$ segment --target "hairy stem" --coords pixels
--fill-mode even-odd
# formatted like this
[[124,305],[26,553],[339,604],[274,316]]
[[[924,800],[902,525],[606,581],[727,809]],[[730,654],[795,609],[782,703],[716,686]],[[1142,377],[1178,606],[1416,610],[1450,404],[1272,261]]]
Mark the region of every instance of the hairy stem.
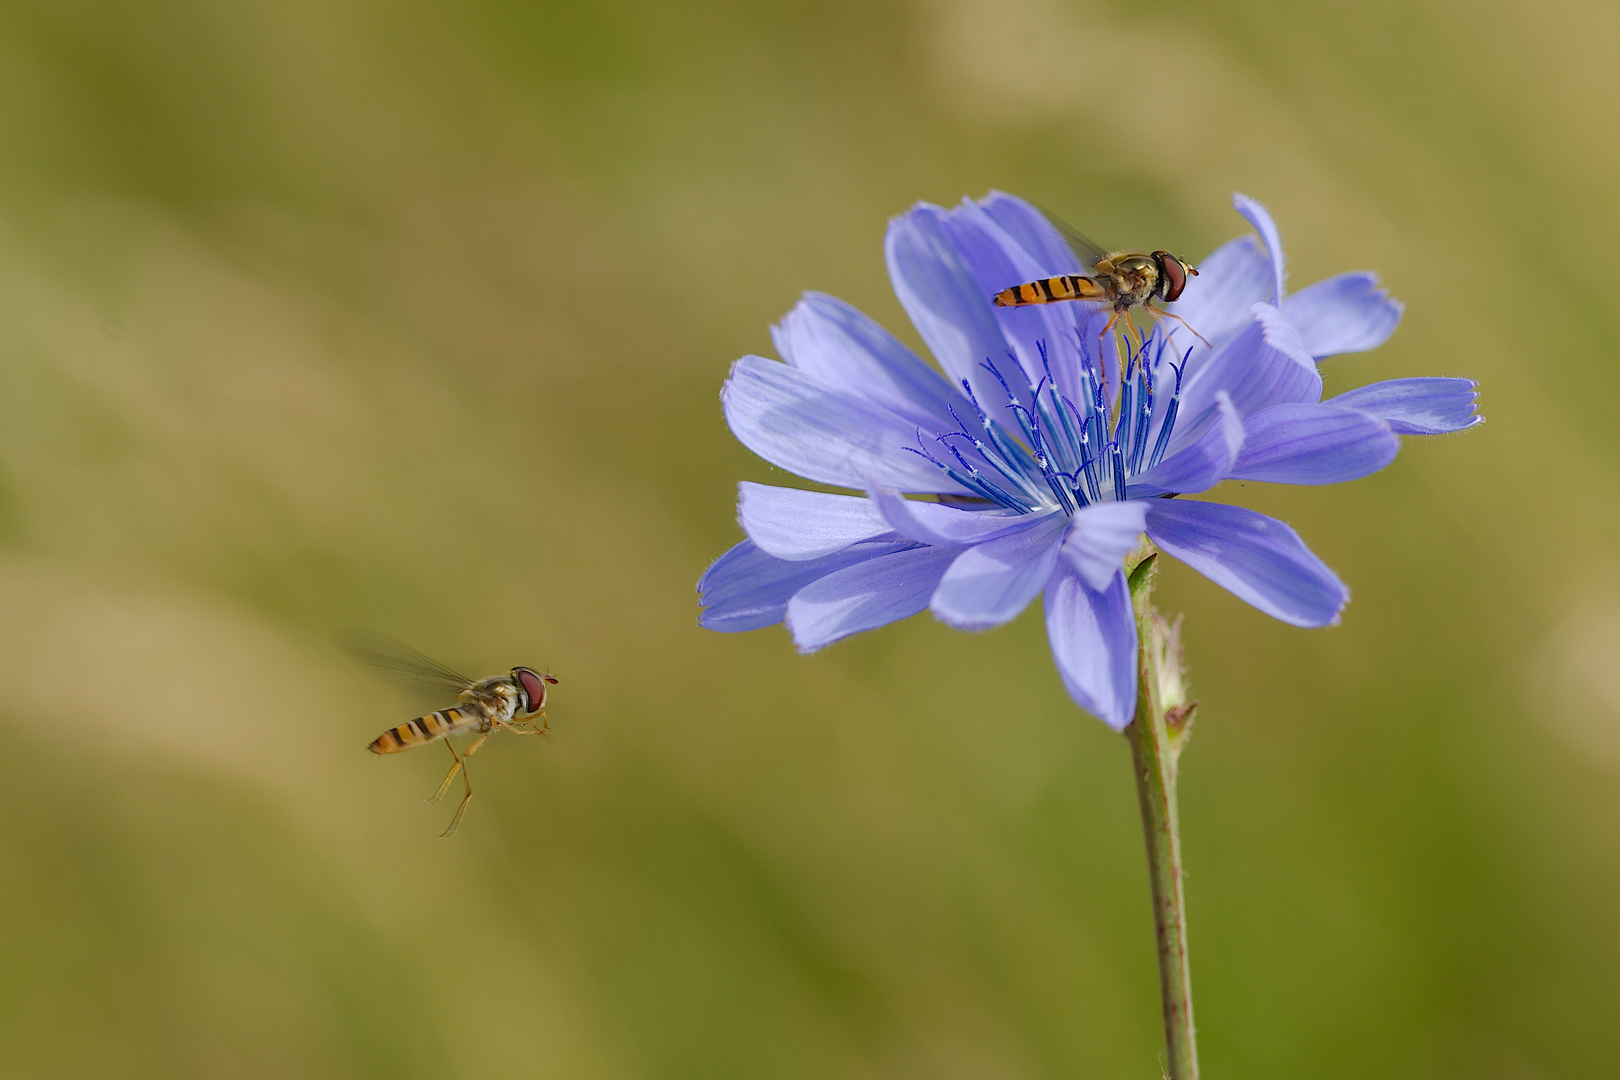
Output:
[[1167,627],[1149,604],[1157,555],[1150,550],[1131,573],[1130,582],[1139,640],[1139,693],[1134,720],[1123,732],[1130,742],[1146,842],[1157,942],[1169,1080],[1197,1080],[1198,1074],[1176,791],[1177,761],[1192,710],[1184,701],[1165,699],[1182,696],[1178,633]]

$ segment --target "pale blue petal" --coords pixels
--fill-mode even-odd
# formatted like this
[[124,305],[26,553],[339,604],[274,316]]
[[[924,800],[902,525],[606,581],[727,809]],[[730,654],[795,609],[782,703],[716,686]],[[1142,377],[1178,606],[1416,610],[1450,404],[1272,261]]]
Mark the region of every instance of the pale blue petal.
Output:
[[1369,350],[1382,344],[1394,332],[1402,317],[1404,305],[1378,286],[1378,277],[1372,273],[1352,272],[1325,279],[1285,298],[1281,305],[1282,313],[1296,324],[1307,349],[1317,359],[1344,353]]
[[869,504],[884,526],[905,538],[932,545],[959,548],[981,543],[1013,531],[1022,531],[1040,518],[1012,511],[985,509],[968,510],[944,504],[905,499],[897,493],[879,490],[871,493]]
[[1042,212],[1022,198],[993,190],[980,204],[987,215],[992,219],[1022,248],[1052,275],[1090,273],[1093,267],[1082,265],[1073,251]]
[[810,292],[772,330],[773,339],[784,360],[830,388],[852,394],[931,431],[955,430],[950,411],[952,406],[967,419],[973,415],[959,391],[884,328],[852,306],[830,295]]
[[1137,634],[1127,585],[1123,572],[1116,570],[1104,591],[1089,590],[1076,570],[1061,562],[1045,588],[1044,605],[1049,639],[1054,659],[1066,688],[1075,702],[1117,731],[1129,725],[1134,715],[1137,698]]
[[743,541],[724,554],[707,570],[698,583],[703,608],[698,622],[705,628],[725,632],[740,632],[773,625],[783,620],[789,599],[810,583],[833,572],[887,554],[916,549],[917,545],[909,541],[867,541],[820,559],[805,561],[783,561],[764,553],[751,541]]
[[[1039,209],[1022,199],[999,191],[993,191],[979,205],[1044,271],[1046,276],[1092,272],[1092,267],[1084,266],[1057,230]],[[1072,398],[1077,396],[1079,361],[1078,339],[1048,340],[1049,361],[1052,375],[1060,392]],[[1076,308],[1064,317],[1080,327],[1082,335],[1087,321],[1087,309],[1096,310],[1097,304],[1047,305],[1051,308]],[[996,309],[998,315],[1013,309]],[[1061,328],[1071,324],[1066,321],[1058,324]]]
[[[1270,302],[1273,289],[1272,265],[1254,236],[1245,235],[1228,242],[1198,264],[1199,275],[1189,279],[1180,300],[1165,306],[1217,347],[1252,322],[1251,309],[1255,303]],[[1180,346],[1183,353],[1189,344],[1195,347],[1189,361],[1189,374],[1201,366],[1208,350],[1190,338]],[[1176,341],[1188,337],[1185,333],[1177,333]],[[1167,327],[1175,327],[1174,321],[1167,321]]]
[[1397,433],[1423,435],[1450,433],[1467,429],[1484,422],[1484,417],[1477,414],[1477,382],[1463,378],[1431,377],[1412,377],[1370,384],[1330,399],[1325,404],[1356,409],[1383,420]]
[[1316,627],[1337,623],[1340,611],[1350,598],[1348,589],[1287,524],[1250,510],[1225,504],[1179,500],[1153,500],[1146,519],[1146,533],[1163,550],[1262,611],[1293,626]]
[[955,386],[965,378],[987,411],[1005,400],[1001,388],[980,364],[1004,359],[1010,348],[995,318],[989,296],[976,281],[945,229],[946,212],[937,206],[919,204],[906,214],[891,220],[884,245],[891,281],[897,296],[920,335]]
[[1127,493],[1133,499],[1172,493],[1184,494],[1202,492],[1227,478],[1244,445],[1245,426],[1224,390],[1216,393],[1217,422],[1207,424],[1198,438],[1182,444],[1157,465],[1133,478],[1127,483]]
[[866,498],[741,482],[739,486],[738,519],[747,535],[760,549],[776,558],[792,561],[816,559],[892,531],[877,508]]
[[808,653],[845,637],[914,615],[928,605],[929,599],[957,552],[952,549],[920,547],[886,554],[828,574],[799,590],[787,604],[786,620],[798,649]]
[[1061,539],[1068,520],[1060,514],[1041,518],[1029,527],[961,551],[945,574],[932,598],[931,609],[938,618],[960,629],[980,629],[1004,623],[1016,617],[1043,588],[1059,556]]
[[1171,446],[1175,448],[1201,435],[1217,414],[1216,394],[1224,390],[1242,418],[1271,405],[1301,401],[1313,403],[1320,401],[1322,382],[1313,357],[1307,352],[1293,324],[1271,305],[1257,304],[1252,308],[1250,326],[1218,348],[1203,368],[1189,375],[1183,389],[1180,415]]
[[1353,480],[1378,471],[1393,461],[1399,449],[1399,439],[1383,421],[1358,411],[1321,404],[1298,404],[1277,405],[1253,414],[1245,422],[1245,443],[1230,475],[1237,479],[1296,484],[1329,484]]
[[1148,505],[1145,500],[1100,503],[1082,509],[1076,514],[1062,543],[1062,556],[1092,591],[1102,591],[1120,570],[1124,557],[1136,547],[1143,531]]
[[1257,201],[1238,193],[1234,193],[1233,200],[1234,207],[1256,230],[1265,246],[1272,270],[1272,295],[1268,298],[1272,304],[1279,304],[1286,295],[1285,286],[1286,277],[1284,252],[1276,226],[1269,212]]
[[[1080,326],[1098,306],[1081,302],[990,309],[1017,359],[1019,370],[1010,370],[1007,356],[989,357],[1027,406],[1027,388],[1039,384],[1049,364],[1062,392],[1075,394]],[[967,200],[944,217],[942,226],[961,256],[983,298],[988,299],[1005,288],[1060,273],[1058,268],[1031,255],[977,203]],[[980,399],[989,415],[1012,428],[1017,424],[1006,411],[1007,395],[999,390],[993,400]]]
[[740,442],[765,460],[813,481],[862,490],[875,483],[905,491],[967,493],[933,464],[904,448],[917,446],[916,427],[888,411],[847,393],[833,390],[793,366],[748,355],[735,363],[720,397],[728,423]]

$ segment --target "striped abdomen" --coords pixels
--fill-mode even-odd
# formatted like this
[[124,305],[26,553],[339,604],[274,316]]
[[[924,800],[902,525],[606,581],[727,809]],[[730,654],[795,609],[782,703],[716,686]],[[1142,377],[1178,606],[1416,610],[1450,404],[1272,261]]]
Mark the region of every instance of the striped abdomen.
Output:
[[1096,281],[1079,275],[1064,275],[1037,280],[1003,290],[993,297],[993,303],[997,306],[1009,307],[1042,304],[1072,300],[1104,300],[1108,297]]
[[477,721],[462,708],[453,707],[421,716],[384,732],[371,743],[369,748],[373,753],[382,754],[394,753],[433,741],[444,736],[476,725]]

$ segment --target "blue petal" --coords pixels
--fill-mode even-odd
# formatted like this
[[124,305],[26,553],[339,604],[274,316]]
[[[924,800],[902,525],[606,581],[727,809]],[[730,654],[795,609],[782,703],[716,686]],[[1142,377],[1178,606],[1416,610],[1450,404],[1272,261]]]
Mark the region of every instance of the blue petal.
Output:
[[1068,522],[1065,516],[1058,513],[1035,521],[1032,526],[961,551],[945,574],[933,597],[931,608],[936,616],[959,629],[980,629],[1002,624],[1016,617],[1044,587],[1060,554],[1060,540]]
[[950,416],[950,407],[971,416],[960,393],[895,337],[853,306],[826,294],[810,292],[772,330],[773,339],[784,360],[830,388],[856,395],[930,431],[952,430],[957,426]]
[[1318,282],[1285,298],[1281,305],[1282,312],[1296,324],[1307,349],[1318,359],[1344,353],[1369,350],[1382,344],[1395,331],[1405,307],[1378,286],[1378,277],[1373,273],[1357,272],[1341,274]]
[[[1078,340],[1081,325],[1098,306],[1079,302],[1004,308],[990,308],[1022,371],[1010,371],[1005,355],[990,357],[1018,394],[1039,383],[1049,364],[1062,392],[1073,395],[1077,384]],[[976,203],[968,200],[944,217],[942,225],[972,276],[981,297],[988,299],[1005,288],[1064,272],[1055,265],[1036,258]],[[1002,391],[991,401],[981,400],[990,416],[1016,429],[1016,425],[1006,413],[1007,397]],[[1071,252],[1065,267],[1075,261]]]
[[1234,207],[1255,229],[1263,241],[1271,264],[1273,293],[1269,299],[1274,304],[1280,303],[1285,295],[1285,265],[1283,249],[1278,231],[1268,211],[1257,201],[1238,193],[1234,193],[1233,200]]
[[1131,479],[1127,485],[1128,494],[1135,499],[1171,493],[1198,493],[1206,490],[1228,477],[1244,446],[1245,427],[1225,390],[1217,391],[1215,404],[1218,422],[1208,424],[1198,438],[1182,444],[1159,464]]
[[1338,396],[1323,403],[1358,410],[1383,420],[1397,433],[1425,435],[1449,433],[1464,430],[1484,422],[1484,417],[1477,414],[1477,382],[1463,378],[1429,377],[1412,377],[1370,384]]
[[1241,454],[1229,474],[1237,479],[1296,484],[1332,484],[1360,478],[1382,469],[1394,459],[1399,449],[1399,440],[1387,424],[1363,412],[1326,405],[1302,403],[1273,406],[1252,415],[1244,423],[1246,437]]
[[976,281],[945,229],[946,211],[928,204],[919,204],[906,214],[891,220],[884,245],[891,281],[897,296],[920,335],[954,385],[966,378],[986,410],[999,406],[1006,398],[999,385],[980,365],[986,360],[997,361],[1005,357],[1009,348],[993,312],[990,297]]
[[885,554],[824,576],[797,592],[788,603],[786,619],[798,649],[809,653],[844,637],[909,617],[926,607],[941,578],[957,552],[951,549],[920,547]]
[[904,448],[916,445],[916,426],[851,394],[833,390],[793,366],[755,356],[746,356],[734,364],[721,398],[728,424],[740,442],[765,460],[813,481],[858,489],[877,483],[905,491],[967,493],[933,464]]
[[1295,626],[1314,627],[1338,623],[1338,613],[1349,600],[1349,591],[1287,524],[1249,510],[1224,504],[1176,500],[1156,500],[1151,503],[1146,523],[1147,534],[1160,548],[1267,614]]
[[1271,405],[1301,401],[1313,403],[1320,401],[1322,384],[1314,359],[1305,348],[1294,325],[1271,305],[1255,304],[1249,326],[1217,349],[1205,365],[1186,379],[1172,450],[1202,434],[1205,425],[1215,420],[1217,392],[1225,391],[1242,418]]
[[770,556],[791,561],[816,559],[892,531],[882,516],[866,498],[741,482],[739,486],[738,520],[751,541]]
[[1116,570],[1104,591],[1090,591],[1076,571],[1061,563],[1046,587],[1044,598],[1045,617],[1053,656],[1065,686],[1074,701],[1117,731],[1123,729],[1134,717],[1137,695],[1137,634],[1127,585],[1122,571]]
[[1124,557],[1138,545],[1148,507],[1145,500],[1097,504],[1078,510],[1062,543],[1063,557],[1092,591],[1102,591],[1120,571]]
[[943,504],[905,499],[895,492],[875,491],[870,495],[870,504],[884,526],[903,537],[931,545],[960,548],[984,542],[1012,531],[1022,531],[1039,518],[1011,511],[991,510],[965,510]]
[[[1252,305],[1269,301],[1274,290],[1271,263],[1254,237],[1246,235],[1227,242],[1198,265],[1199,275],[1190,279],[1181,298],[1166,308],[1185,320],[1189,326],[1217,346],[1250,324]],[[1190,360],[1190,371],[1201,366],[1200,354],[1208,351],[1198,344]],[[1183,350],[1192,342],[1182,343]]]
[[1073,251],[1042,212],[1021,198],[993,190],[979,205],[1016,243],[1052,275],[1090,273],[1093,267],[1082,265]]
[[781,561],[760,550],[752,541],[742,541],[719,558],[704,574],[698,584],[704,609],[698,621],[705,628],[725,632],[739,632],[770,626],[782,621],[790,598],[810,583],[833,572],[884,555],[917,548],[910,541],[867,541],[821,559],[802,561]]

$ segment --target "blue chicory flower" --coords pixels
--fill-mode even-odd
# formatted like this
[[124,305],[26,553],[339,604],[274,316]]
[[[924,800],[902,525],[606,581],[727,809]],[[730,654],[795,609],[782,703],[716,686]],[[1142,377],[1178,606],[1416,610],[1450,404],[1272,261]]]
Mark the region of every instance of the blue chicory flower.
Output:
[[997,309],[989,298],[1012,284],[1085,270],[1051,224],[1026,201],[994,192],[950,210],[923,203],[890,223],[885,250],[895,293],[950,381],[869,318],[832,296],[810,292],[772,332],[783,363],[749,355],[736,363],[721,396],[727,421],[738,439],[765,460],[814,482],[865,492],[864,497],[741,483],[738,518],[748,538],[717,560],[699,582],[706,628],[739,632],[785,621],[802,652],[928,609],[950,625],[973,630],[1008,622],[1041,594],[1054,659],[1073,700],[1117,730],[1131,722],[1136,698],[1136,631],[1122,563],[1144,532],[1155,544],[1266,613],[1298,627],[1334,624],[1348,599],[1348,589],[1287,524],[1245,508],[1185,498],[1229,478],[1301,484],[1337,483],[1378,471],[1396,456],[1400,435],[1457,432],[1483,421],[1475,412],[1476,382],[1458,378],[1411,378],[1375,383],[1323,402],[1318,359],[1379,346],[1394,331],[1403,310],[1367,273],[1342,274],[1287,295],[1279,234],[1263,206],[1239,194],[1234,205],[1260,235],[1235,238],[1206,259],[1173,310],[1209,344],[1171,320],[1159,320],[1138,351],[1101,334],[1110,311],[1085,302]]

